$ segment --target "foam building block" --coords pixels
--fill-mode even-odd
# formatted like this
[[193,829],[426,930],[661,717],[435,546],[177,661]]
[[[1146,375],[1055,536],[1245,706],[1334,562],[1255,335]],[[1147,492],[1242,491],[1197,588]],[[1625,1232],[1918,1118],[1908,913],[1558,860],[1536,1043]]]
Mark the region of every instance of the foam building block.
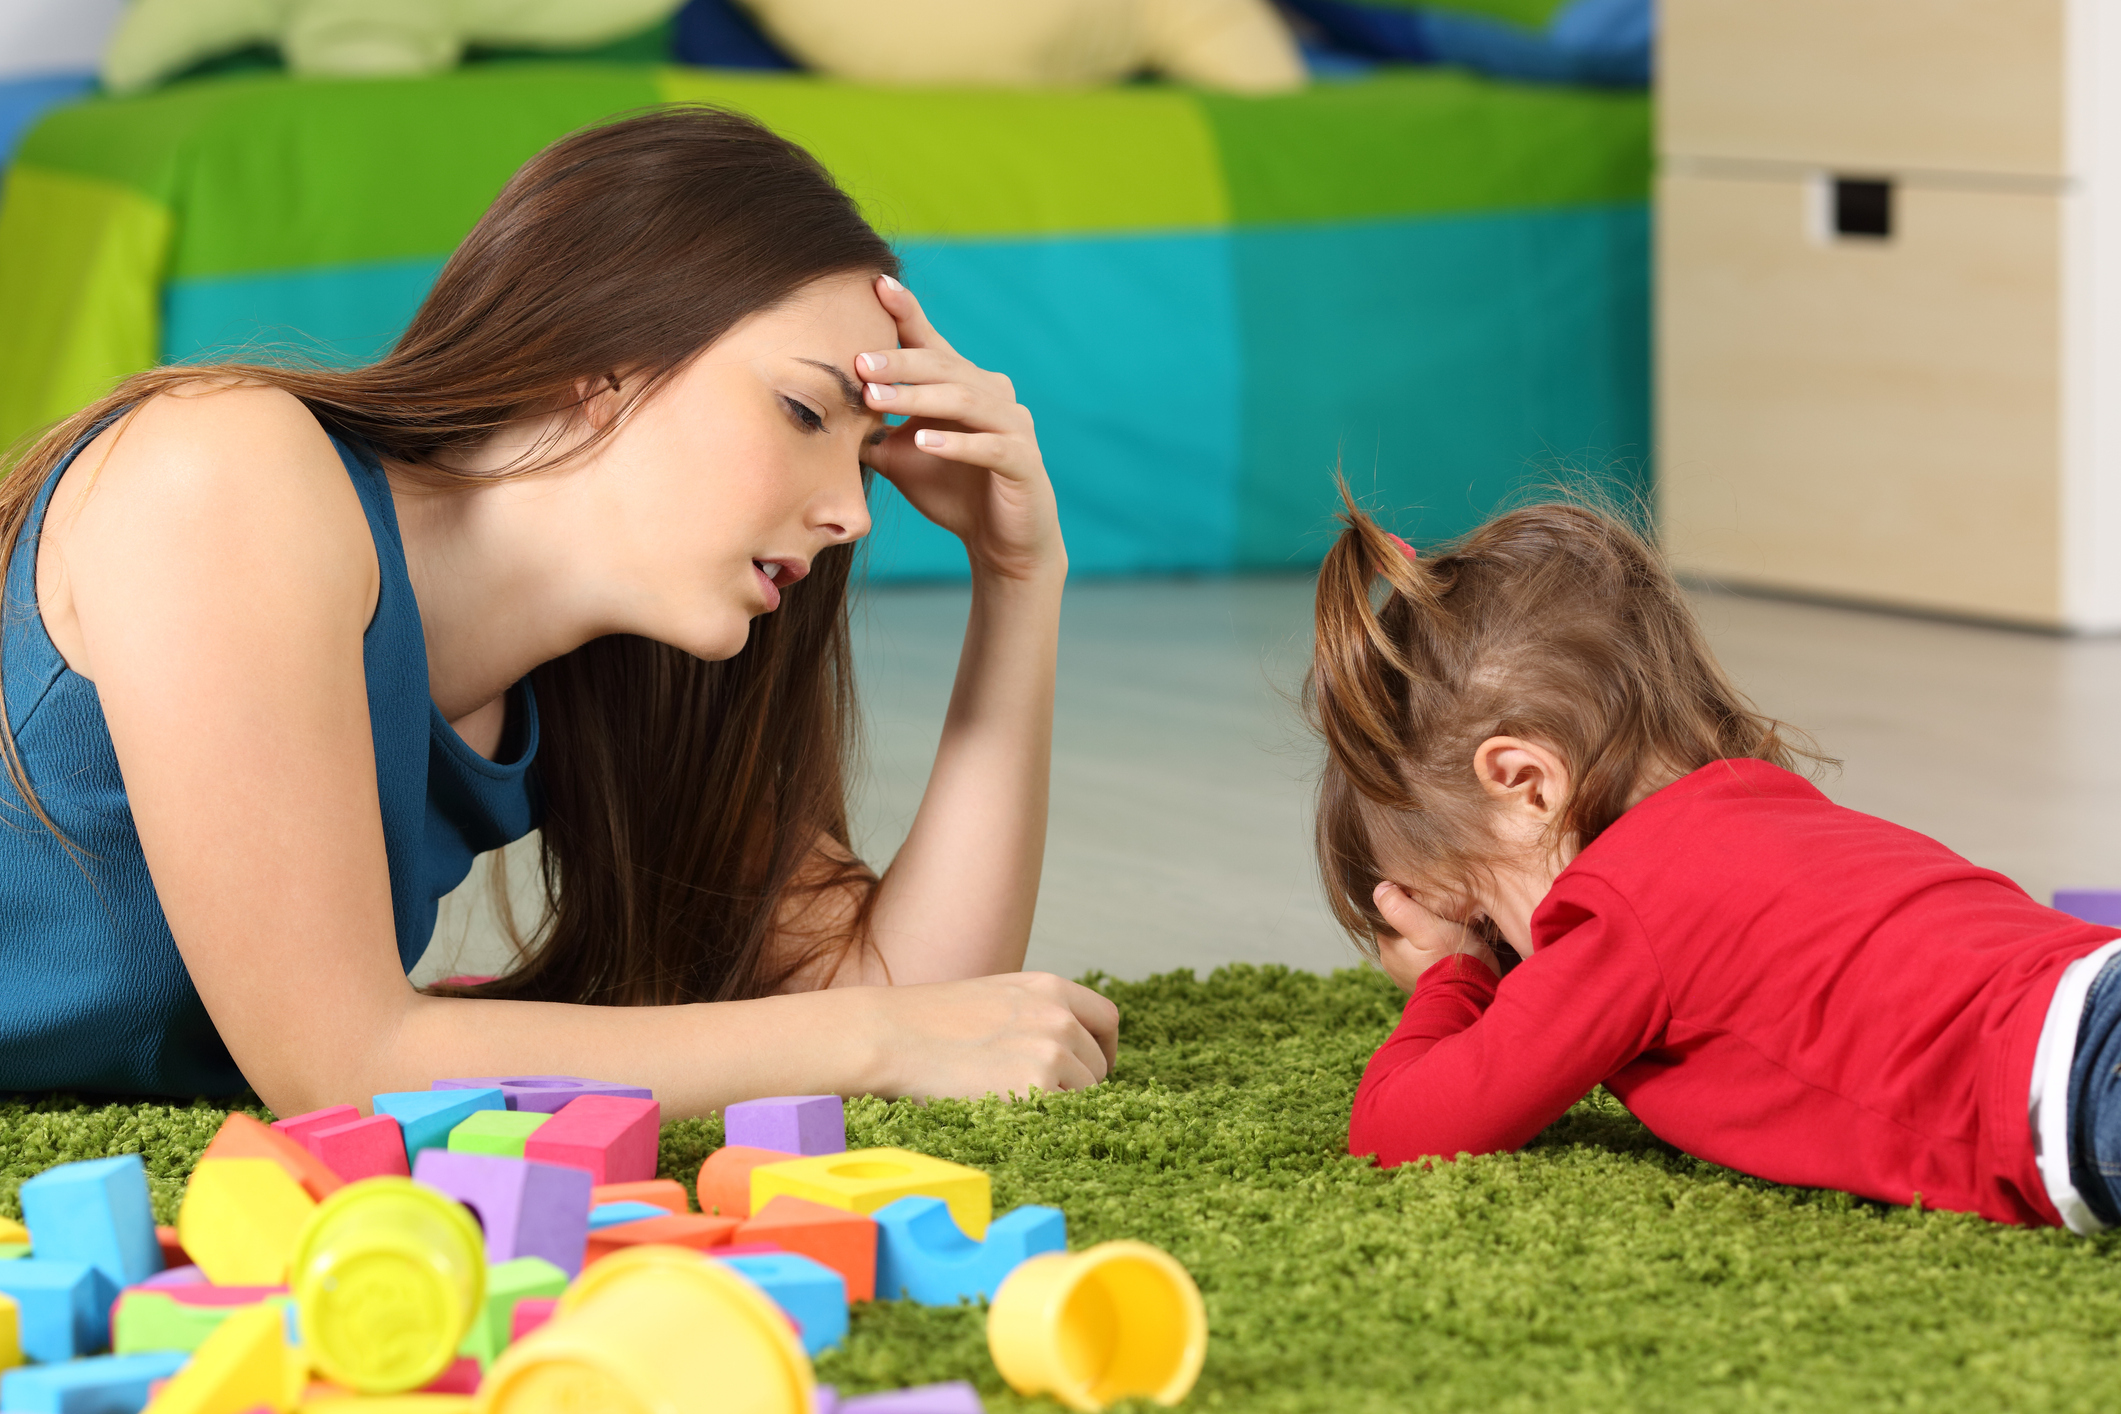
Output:
[[980,1170],[898,1148],[874,1148],[840,1154],[796,1159],[759,1165],[751,1173],[751,1206],[760,1210],[771,1198],[785,1194],[867,1215],[903,1197],[922,1196],[944,1199],[959,1227],[975,1241],[984,1237],[991,1215],[991,1186],[987,1174]]
[[452,1151],[480,1153],[520,1158],[525,1156],[525,1141],[552,1118],[551,1114],[489,1110],[476,1112],[450,1131],[447,1147]]
[[0,1244],[28,1244],[30,1239],[28,1229],[23,1223],[10,1219],[0,1218]]
[[943,1200],[917,1195],[899,1200],[874,1212],[877,1227],[876,1292],[886,1299],[909,1298],[923,1305],[954,1305],[973,1296],[991,1301],[1002,1280],[1033,1254],[1066,1251],[1065,1215],[1058,1209],[1040,1206],[1021,1206],[991,1223],[982,1241],[975,1241],[960,1230]]
[[566,1076],[535,1076],[438,1080],[433,1083],[434,1090],[495,1088],[501,1091],[507,1109],[523,1112],[555,1113],[577,1098],[590,1095],[647,1100],[654,1099],[652,1090],[642,1087]]
[[0,1293],[0,1369],[5,1369],[22,1363],[24,1356],[21,1344],[19,1308],[13,1297]]
[[581,1272],[588,1230],[589,1177],[577,1169],[507,1157],[430,1148],[419,1152],[412,1177],[446,1194],[470,1208],[484,1230],[487,1262],[497,1264],[523,1257],[539,1257],[571,1276]]
[[0,1294],[11,1298],[17,1308],[18,1338],[22,1352],[28,1359],[46,1363],[68,1360],[100,1350],[108,1344],[109,1308],[117,1293],[98,1269],[84,1262],[60,1262],[34,1258],[0,1264]]
[[348,1182],[375,1176],[409,1176],[410,1169],[402,1125],[388,1114],[360,1118],[310,1133],[306,1144],[321,1161]]
[[115,1289],[126,1287],[161,1270],[164,1264],[156,1234],[143,1160],[136,1153],[111,1158],[59,1164],[23,1182],[19,1193],[24,1218],[31,1234],[33,1251],[43,1260],[86,1262],[101,1271]]
[[587,1094],[570,1102],[525,1141],[524,1157],[535,1161],[573,1166],[589,1172],[595,1184],[638,1181],[655,1177],[660,1133],[660,1105],[652,1099]]
[[649,1203],[675,1213],[685,1213],[691,1211],[691,1204],[682,1184],[676,1180],[659,1178],[635,1182],[597,1185],[592,1189],[592,1208],[612,1203],[629,1202]]
[[446,1149],[450,1132],[472,1114],[482,1110],[506,1109],[501,1090],[495,1087],[471,1087],[458,1089],[387,1093],[372,1097],[375,1114],[390,1116],[401,1125],[404,1148],[413,1163],[424,1149]]
[[520,1340],[552,1319],[558,1302],[556,1298],[529,1297],[516,1301],[512,1312],[510,1333],[511,1343]]
[[704,1161],[696,1182],[701,1212],[739,1218],[749,1217],[752,1212],[751,1174],[761,1165],[787,1162],[790,1156],[781,1152],[747,1146],[729,1145],[711,1152]]
[[[483,1366],[477,1358],[466,1356],[456,1360],[418,1392],[422,1397],[415,1408],[423,1410],[429,1408],[429,1401],[441,1396],[470,1396],[477,1391],[483,1375]],[[373,1402],[364,1400],[357,1409],[373,1413]]]
[[162,1252],[165,1269],[191,1266],[190,1257],[182,1250],[181,1239],[174,1225],[158,1225],[155,1230],[158,1245]]
[[0,1261],[19,1259],[28,1257],[31,1253],[30,1246],[26,1243],[7,1243],[0,1245]]
[[0,1409],[10,1414],[99,1414],[141,1410],[148,1402],[150,1384],[173,1376],[189,1357],[183,1352],[152,1352],[139,1354],[103,1356],[12,1371],[0,1379]]
[[179,1213],[178,1229],[184,1248],[213,1284],[225,1286],[266,1286],[283,1284],[298,1235],[317,1204],[282,1164],[268,1158],[202,1158],[192,1172]]
[[320,1202],[344,1185],[345,1180],[299,1143],[246,1114],[237,1113],[229,1116],[202,1154],[201,1159],[260,1158],[277,1162],[296,1179],[315,1201]]
[[2100,926],[2121,927],[2121,890],[2058,890],[2053,894],[2052,906],[2059,911]]
[[839,1094],[767,1098],[730,1104],[724,1110],[726,1143],[775,1150],[794,1155],[811,1156],[842,1153],[846,1150],[844,1104]]
[[738,1226],[732,1245],[762,1245],[804,1255],[840,1273],[851,1301],[873,1300],[878,1257],[878,1228],[870,1217],[783,1194],[770,1200],[759,1212]]
[[737,1220],[697,1214],[665,1214],[661,1216],[604,1228],[589,1234],[585,1266],[628,1247],[642,1245],[665,1245],[707,1250],[728,1245],[738,1225]]
[[617,1225],[649,1219],[672,1216],[670,1210],[655,1204],[631,1201],[593,1205],[589,1215],[589,1227],[592,1232]]
[[309,1136],[320,1130],[337,1127],[363,1118],[356,1106],[341,1104],[277,1120],[269,1127],[308,1149]]
[[280,1310],[267,1305],[240,1311],[223,1322],[192,1355],[190,1359],[153,1398],[154,1414],[236,1414],[257,1410],[287,1410],[294,1407],[307,1381],[307,1365],[287,1341],[285,1321]]
[[567,1286],[568,1274],[550,1262],[537,1257],[522,1257],[488,1267],[485,1295],[460,1348],[463,1354],[476,1358],[483,1370],[513,1341],[515,1308],[525,1298],[557,1298]]
[[[115,1353],[128,1354],[149,1351],[192,1351],[200,1347],[222,1323],[240,1311],[268,1303],[285,1309],[293,1304],[288,1294],[280,1288],[227,1288],[206,1287],[158,1290],[138,1288],[122,1293],[113,1308],[111,1346]],[[223,1299],[198,1300],[203,1292]]]
[[194,1264],[173,1265],[137,1284],[134,1289],[157,1289],[181,1287],[209,1284],[205,1274]]
[[984,1414],[984,1407],[974,1387],[968,1382],[955,1381],[871,1394],[840,1400],[836,1407],[836,1414]]
[[848,1304],[844,1281],[836,1272],[801,1255],[790,1253],[761,1253],[715,1259],[753,1282],[796,1323],[805,1352],[813,1357],[840,1342],[848,1329]]

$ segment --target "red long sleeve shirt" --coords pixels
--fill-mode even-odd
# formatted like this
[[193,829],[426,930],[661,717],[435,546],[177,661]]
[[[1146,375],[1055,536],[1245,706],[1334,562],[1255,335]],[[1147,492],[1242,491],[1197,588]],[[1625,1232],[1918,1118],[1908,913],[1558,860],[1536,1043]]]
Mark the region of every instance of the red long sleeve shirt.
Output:
[[2040,906],[2004,876],[1974,866],[1925,836],[1835,805],[1803,779],[1760,761],[1729,760],[1702,768],[1629,809],[1564,870],[1530,921],[1534,952],[1503,981],[1470,958],[1435,965],[1422,975],[1399,1026],[1370,1062],[1355,1099],[1349,1148],[1389,1166],[1415,1158],[1517,1149],[1601,1080],[1653,1133],[1693,1155],[1766,1179],[2026,1223],[2059,1224],[2036,1167],[2027,1105],[2034,1050],[2060,971],[2118,934]]

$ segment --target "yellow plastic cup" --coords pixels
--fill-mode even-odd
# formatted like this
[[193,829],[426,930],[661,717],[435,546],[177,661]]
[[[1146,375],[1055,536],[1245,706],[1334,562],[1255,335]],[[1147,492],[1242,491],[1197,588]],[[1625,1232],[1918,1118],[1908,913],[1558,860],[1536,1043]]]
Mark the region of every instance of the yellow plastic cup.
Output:
[[606,1257],[588,1268],[560,1299],[552,1320],[507,1350],[491,1367],[477,1395],[477,1414],[812,1414],[814,1373],[793,1328],[777,1306],[749,1281],[691,1249],[645,1244]]
[[363,1394],[395,1394],[424,1386],[449,1366],[484,1299],[486,1268],[482,1230],[466,1208],[438,1191],[405,1178],[385,1176],[348,1184],[320,1205],[298,1238],[291,1267],[291,1286],[307,1351],[316,1368],[330,1381]]
[[1199,1376],[1208,1343],[1205,1310],[1198,1288],[1185,1268],[1163,1250],[1137,1241],[1112,1241],[1073,1254],[1051,1253],[1030,1257],[1003,1281],[991,1305],[987,1324],[990,1353],[1002,1377],[1022,1396],[1047,1394],[1073,1409],[1091,1414],[1124,1397],[1144,1397],[1168,1406],[1182,1401]]

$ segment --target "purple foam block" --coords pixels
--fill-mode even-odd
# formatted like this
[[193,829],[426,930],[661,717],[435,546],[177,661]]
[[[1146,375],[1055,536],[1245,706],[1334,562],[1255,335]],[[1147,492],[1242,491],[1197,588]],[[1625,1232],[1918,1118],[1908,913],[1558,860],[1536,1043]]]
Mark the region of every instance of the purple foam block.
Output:
[[207,1284],[208,1279],[200,1268],[194,1264],[164,1269],[136,1284],[137,1289],[165,1289]]
[[840,1095],[773,1097],[731,1104],[725,1108],[725,1143],[806,1156],[846,1152],[844,1104]]
[[460,1201],[474,1212],[484,1230],[487,1260],[494,1264],[526,1256],[543,1257],[572,1278],[580,1273],[584,1262],[593,1179],[585,1170],[494,1155],[425,1148],[416,1160],[412,1177]]
[[2121,927],[2121,890],[2057,890],[2053,896],[2053,908],[2084,921],[2102,926]]
[[529,1076],[525,1077],[497,1077],[437,1080],[430,1086],[433,1090],[495,1088],[501,1089],[507,1109],[535,1113],[555,1113],[572,1100],[585,1095],[601,1095],[625,1098],[654,1099],[652,1091],[643,1087],[565,1076]]
[[974,1387],[963,1380],[861,1396],[840,1401],[835,1414],[984,1414],[984,1407]]
[[840,1414],[841,1400],[836,1387],[826,1384],[820,1384],[814,1387],[813,1414]]

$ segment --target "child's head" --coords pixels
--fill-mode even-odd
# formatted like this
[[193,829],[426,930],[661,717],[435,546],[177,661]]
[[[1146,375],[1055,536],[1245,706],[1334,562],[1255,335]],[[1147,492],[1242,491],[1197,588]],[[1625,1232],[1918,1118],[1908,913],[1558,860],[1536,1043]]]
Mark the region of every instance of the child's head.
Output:
[[[1480,913],[1499,869],[1521,867],[1528,847],[1556,868],[1646,794],[1714,760],[1751,756],[1787,767],[1810,752],[1738,694],[1712,659],[1685,597],[1654,550],[1625,522],[1574,504],[1539,504],[1502,514],[1441,552],[1417,557],[1351,504],[1318,580],[1314,660],[1306,688],[1306,704],[1328,747],[1316,829],[1321,866],[1335,916],[1365,948],[1389,928],[1372,899],[1381,879]],[[1535,817],[1525,808],[1526,790],[1511,790],[1509,761],[1530,755],[1556,763]],[[1532,744],[1531,753],[1481,749],[1499,738]],[[1521,828],[1528,817],[1544,822],[1534,840]]]

